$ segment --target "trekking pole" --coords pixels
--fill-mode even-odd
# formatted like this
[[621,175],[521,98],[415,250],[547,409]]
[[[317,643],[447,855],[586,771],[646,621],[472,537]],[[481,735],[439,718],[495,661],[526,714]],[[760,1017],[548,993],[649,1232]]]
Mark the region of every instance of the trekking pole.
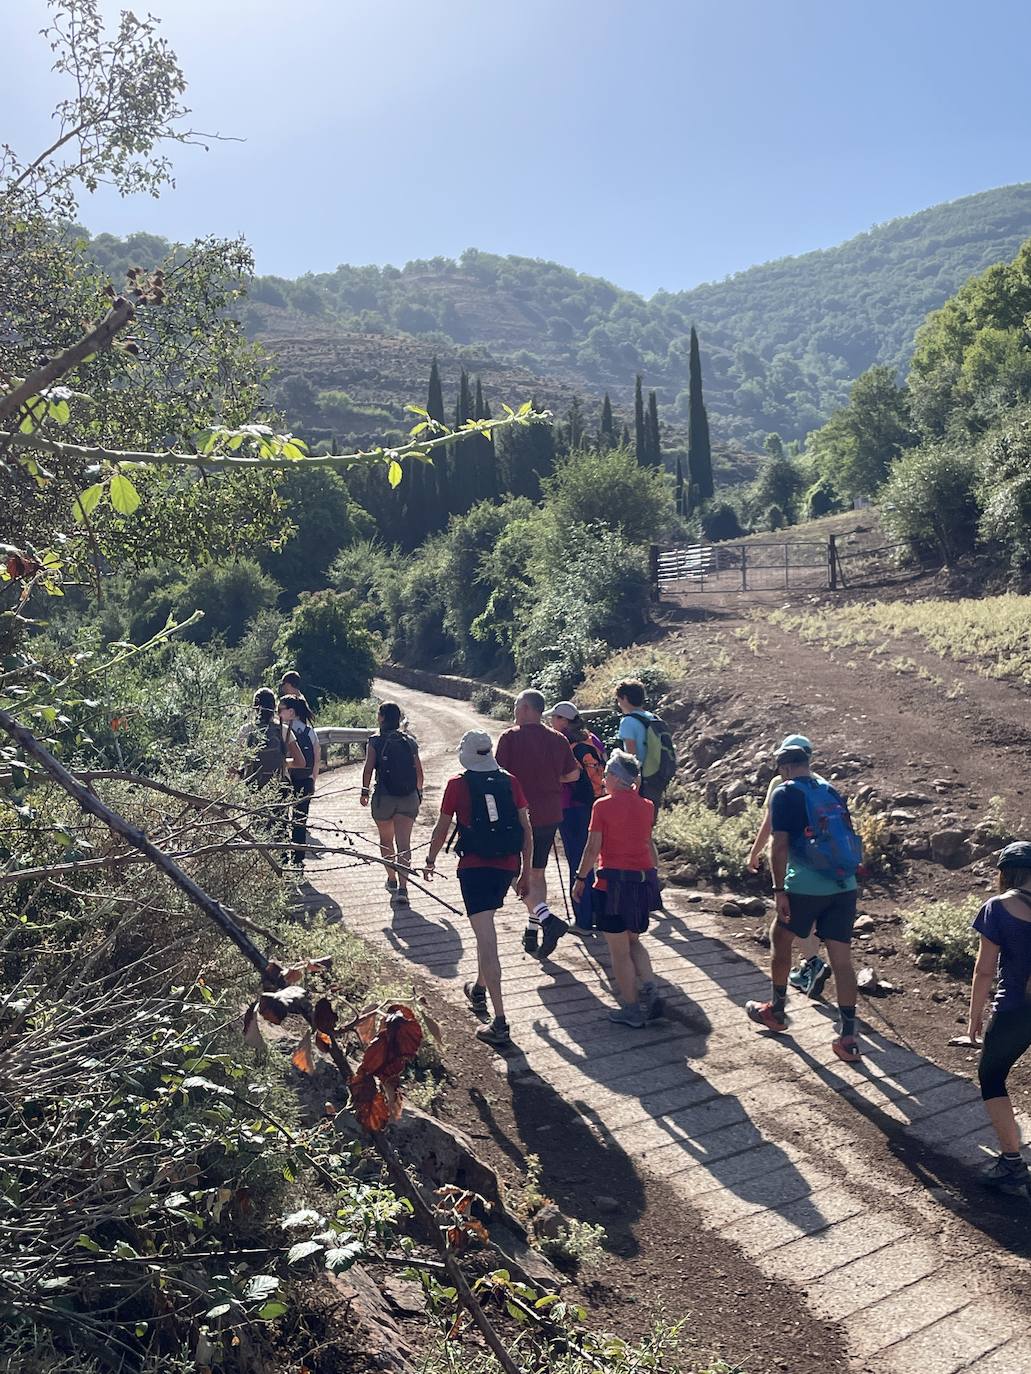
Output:
[[[570,910],[569,897],[566,886],[562,876],[560,864],[556,847],[553,851],[555,862],[559,875],[559,881],[563,896],[564,906],[567,924],[570,924]],[[566,856],[568,864],[568,853]],[[564,845],[562,850],[565,852]]]

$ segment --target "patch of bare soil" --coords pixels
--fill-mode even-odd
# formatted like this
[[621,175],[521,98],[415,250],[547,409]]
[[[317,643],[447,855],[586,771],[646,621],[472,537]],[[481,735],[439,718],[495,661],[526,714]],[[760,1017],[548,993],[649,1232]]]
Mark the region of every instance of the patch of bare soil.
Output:
[[[722,741],[757,800],[765,794],[765,784],[740,761],[754,760],[788,732],[800,731],[815,741],[817,769],[833,778],[836,762],[846,760],[836,781],[851,798],[874,790],[890,823],[894,870],[865,885],[859,910],[872,918],[871,928],[856,940],[857,965],[870,967],[899,990],[885,997],[863,999],[862,1016],[949,1070],[973,1074],[977,1056],[946,1043],[965,1030],[968,981],[918,967],[903,937],[903,913],[929,900],[962,901],[994,891],[994,867],[987,856],[951,869],[931,860],[925,843],[930,833],[948,828],[973,829],[997,796],[1013,836],[1031,833],[1031,712],[1028,692],[1017,684],[982,678],[972,668],[920,652],[917,661],[934,674],[929,679],[879,666],[875,660],[806,643],[769,621],[753,599],[697,596],[660,614],[669,644],[691,667],[669,695],[682,702],[669,710],[687,759],[700,734]],[[692,784],[703,790],[709,777],[722,787],[729,776],[723,757],[702,768],[692,768]],[[1031,1106],[1031,1061],[1027,1057],[1010,1078],[1020,1105]],[[723,920],[729,939],[742,936],[740,917]],[[745,886],[769,896],[768,878]],[[765,600],[766,607],[786,604],[782,596]]]

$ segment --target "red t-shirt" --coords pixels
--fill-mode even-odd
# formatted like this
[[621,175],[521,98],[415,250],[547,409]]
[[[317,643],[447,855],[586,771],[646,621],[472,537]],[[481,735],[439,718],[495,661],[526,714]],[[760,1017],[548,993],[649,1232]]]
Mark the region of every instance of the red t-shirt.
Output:
[[[447,782],[441,802],[441,813],[456,818],[463,825],[471,825],[471,797],[464,775],[456,775]],[[520,866],[520,856],[485,857],[469,854],[459,857],[458,870],[473,868],[494,868],[517,873]],[[514,802],[517,809],[527,808],[527,800],[518,780],[513,775],[510,779]]]
[[[655,812],[653,803],[631,790],[600,797],[594,804],[589,825],[590,832],[601,833],[601,849],[596,867],[629,870],[648,870],[654,867],[650,843]],[[604,879],[596,881],[596,886],[604,889],[606,884]]]
[[562,819],[562,776],[578,770],[579,766],[565,737],[542,724],[536,723],[511,728],[502,734],[494,751],[497,764],[518,778],[527,799],[532,827],[558,825]]

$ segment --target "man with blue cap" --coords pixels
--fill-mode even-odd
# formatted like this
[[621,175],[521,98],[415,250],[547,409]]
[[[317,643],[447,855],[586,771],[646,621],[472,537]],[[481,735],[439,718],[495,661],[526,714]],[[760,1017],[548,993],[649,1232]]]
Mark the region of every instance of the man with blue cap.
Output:
[[769,799],[772,834],[771,868],[777,913],[770,930],[772,998],[767,1002],[749,1001],[745,1009],[750,1020],[777,1034],[787,1030],[786,1001],[793,942],[815,933],[825,944],[834,977],[840,1019],[832,1050],[844,1062],[855,1063],[862,1057],[856,1034],[856,976],[850,952],[857,902],[856,874],[862,858],[861,844],[855,832],[844,799],[831,785],[811,772],[811,746],[806,738],[789,734],[778,748],[775,762],[784,780]]

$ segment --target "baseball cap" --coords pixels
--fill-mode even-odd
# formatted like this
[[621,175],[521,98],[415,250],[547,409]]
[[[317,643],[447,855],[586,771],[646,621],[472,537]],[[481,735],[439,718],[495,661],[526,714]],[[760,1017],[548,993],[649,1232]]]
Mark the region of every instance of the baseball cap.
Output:
[[799,734],[788,734],[775,751],[775,757],[779,758],[783,755],[790,752],[800,752],[811,758],[813,750],[812,742],[806,737]]
[[570,721],[575,720],[579,715],[578,709],[574,703],[567,701],[560,701],[551,708],[549,714]]
[[1018,841],[1005,846],[998,857],[997,864],[998,869],[1015,868],[1031,869],[1031,842],[1023,841]]

